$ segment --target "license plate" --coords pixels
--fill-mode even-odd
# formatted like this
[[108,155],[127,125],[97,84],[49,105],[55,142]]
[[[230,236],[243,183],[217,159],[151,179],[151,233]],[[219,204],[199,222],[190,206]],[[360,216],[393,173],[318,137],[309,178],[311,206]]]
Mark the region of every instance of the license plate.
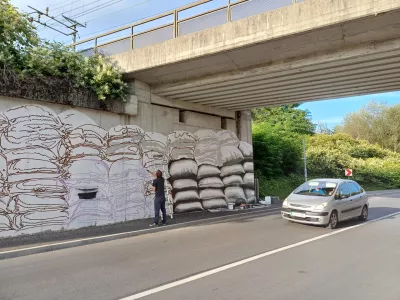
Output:
[[291,212],[291,216],[301,218],[306,218],[306,214],[303,213]]

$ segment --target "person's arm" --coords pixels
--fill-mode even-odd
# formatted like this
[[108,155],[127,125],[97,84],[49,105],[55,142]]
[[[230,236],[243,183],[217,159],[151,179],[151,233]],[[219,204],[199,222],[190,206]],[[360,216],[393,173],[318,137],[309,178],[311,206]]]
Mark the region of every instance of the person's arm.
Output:
[[153,180],[153,191],[156,191],[157,187],[157,180]]

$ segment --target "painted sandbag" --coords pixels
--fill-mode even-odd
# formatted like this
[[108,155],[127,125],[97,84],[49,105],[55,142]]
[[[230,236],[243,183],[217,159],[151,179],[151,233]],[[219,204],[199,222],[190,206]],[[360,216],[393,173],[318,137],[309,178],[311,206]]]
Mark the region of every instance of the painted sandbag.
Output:
[[254,163],[252,162],[245,162],[243,165],[244,171],[247,173],[254,173]]
[[111,146],[119,145],[124,144],[129,144],[133,143],[135,144],[139,144],[143,138],[144,138],[145,134],[144,130],[138,126],[134,125],[118,125],[116,126],[111,128],[108,132],[108,145]]
[[12,226],[11,220],[10,220],[9,216],[4,214],[0,214],[0,233],[3,232],[5,232],[9,230],[13,229]]
[[224,186],[223,182],[222,182],[221,178],[217,177],[211,177],[209,178],[204,178],[200,180],[198,186],[200,189],[213,188],[221,188],[221,190]]
[[232,146],[237,148],[239,146],[240,142],[235,133],[232,132],[227,130],[222,130],[217,132],[217,136],[219,141],[219,144],[222,146]]
[[168,135],[167,145],[169,154],[169,159],[172,161],[183,159],[194,159],[194,152],[196,144],[196,140],[193,134],[186,131],[176,131]]
[[233,175],[223,178],[223,182],[225,187],[234,186],[244,185],[243,184],[243,180],[241,176],[237,175]]
[[208,200],[204,200],[202,201],[202,205],[204,209],[209,209],[226,208],[227,206],[227,202],[223,199],[212,199]]
[[193,190],[190,190],[186,191],[176,192],[174,199],[174,203],[185,202],[189,202],[199,200],[199,196],[197,191]]
[[141,141],[142,151],[143,153],[150,152],[158,152],[167,155],[167,137],[161,134],[152,132],[146,132],[144,137]]
[[217,161],[219,153],[219,143],[215,131],[203,129],[198,131],[194,134],[197,141],[195,149],[195,160],[199,166],[204,165],[211,165],[218,166],[219,164]]
[[226,166],[222,167],[221,170],[221,177],[225,177],[233,175],[244,175],[245,173],[245,169],[244,171],[243,165],[239,164],[234,164],[236,165]]
[[239,145],[239,149],[242,153],[245,158],[252,158],[253,156],[253,146],[251,144],[244,142],[241,141]]
[[247,202],[248,203],[254,203],[256,199],[255,193],[256,192],[252,189],[245,188],[244,190]]
[[198,172],[197,179],[200,180],[204,178],[219,176],[220,176],[221,172],[218,167],[210,165],[201,165],[198,170]]
[[190,159],[194,160],[195,156],[194,155],[194,148],[174,148],[169,151],[169,160],[171,161],[175,161],[183,159]]
[[197,190],[198,186],[196,181],[192,179],[178,179],[173,182],[173,189],[177,191],[192,190]]
[[192,178],[197,176],[198,167],[195,161],[193,160],[180,160],[172,163],[170,167],[170,176],[176,179],[181,178]]
[[174,211],[175,213],[179,213],[197,211],[201,211],[204,209],[199,201],[196,202],[188,202],[178,203],[175,208]]
[[243,178],[243,182],[244,186],[248,187],[249,188],[254,188],[254,173],[246,173]]
[[246,197],[242,188],[240,187],[229,187],[225,189],[225,195],[228,203],[233,203],[238,204],[246,202]]
[[203,200],[217,199],[220,198],[224,199],[226,197],[221,189],[206,189],[200,191],[200,199]]
[[168,135],[167,140],[167,144],[169,148],[173,148],[178,147],[178,148],[187,147],[195,147],[196,143],[196,139],[194,135],[194,134],[191,133],[186,131],[175,131]]
[[237,164],[243,161],[244,159],[243,155],[242,154],[238,148],[233,146],[222,146],[220,149],[220,161],[222,166],[228,166]]

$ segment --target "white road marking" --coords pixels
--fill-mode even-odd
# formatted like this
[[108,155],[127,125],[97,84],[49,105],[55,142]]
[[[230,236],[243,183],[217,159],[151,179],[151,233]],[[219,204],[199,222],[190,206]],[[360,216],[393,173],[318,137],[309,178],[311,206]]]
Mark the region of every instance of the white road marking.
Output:
[[[96,237],[86,238],[75,240],[48,244],[37,246],[17,249],[0,252],[0,255],[10,253],[30,250],[56,246],[61,245],[77,243],[85,241],[91,241],[110,237],[114,237],[127,235],[128,237],[132,234],[137,233],[152,232],[156,233],[157,232],[162,232],[160,229],[160,231],[155,228],[148,228],[150,229],[145,229],[132,231],[113,234],[100,236]],[[244,216],[249,214],[267,212],[273,211],[282,209],[279,206],[278,208],[264,209],[259,210],[255,209],[250,212],[243,213],[239,213],[225,216],[208,218],[209,219],[204,219],[191,221],[174,224],[169,225],[165,228],[171,228],[184,225],[189,225],[193,223],[204,221],[213,221],[223,219],[228,219],[228,218]]]
[[173,282],[145,291],[120,299],[121,300],[134,300],[138,299],[169,289],[203,278],[209,276],[243,265],[268,256],[300,246],[306,244],[319,240],[353,229],[372,223],[395,216],[400,214],[400,212],[390,214],[380,218],[356,225],[333,231],[329,233],[325,234],[280,248],[257,255],[217,268]]

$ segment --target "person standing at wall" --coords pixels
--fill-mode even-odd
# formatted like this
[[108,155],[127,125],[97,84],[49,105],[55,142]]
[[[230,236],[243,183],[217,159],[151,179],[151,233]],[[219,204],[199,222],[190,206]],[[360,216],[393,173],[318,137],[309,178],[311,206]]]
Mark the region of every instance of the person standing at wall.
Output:
[[158,171],[152,176],[156,178],[153,181],[153,188],[155,192],[154,206],[155,214],[154,223],[150,225],[150,227],[157,226],[158,226],[159,220],[159,213],[161,209],[162,215],[162,224],[166,226],[166,211],[165,204],[166,200],[165,193],[165,180],[162,175],[162,173],[160,170],[156,170]]

